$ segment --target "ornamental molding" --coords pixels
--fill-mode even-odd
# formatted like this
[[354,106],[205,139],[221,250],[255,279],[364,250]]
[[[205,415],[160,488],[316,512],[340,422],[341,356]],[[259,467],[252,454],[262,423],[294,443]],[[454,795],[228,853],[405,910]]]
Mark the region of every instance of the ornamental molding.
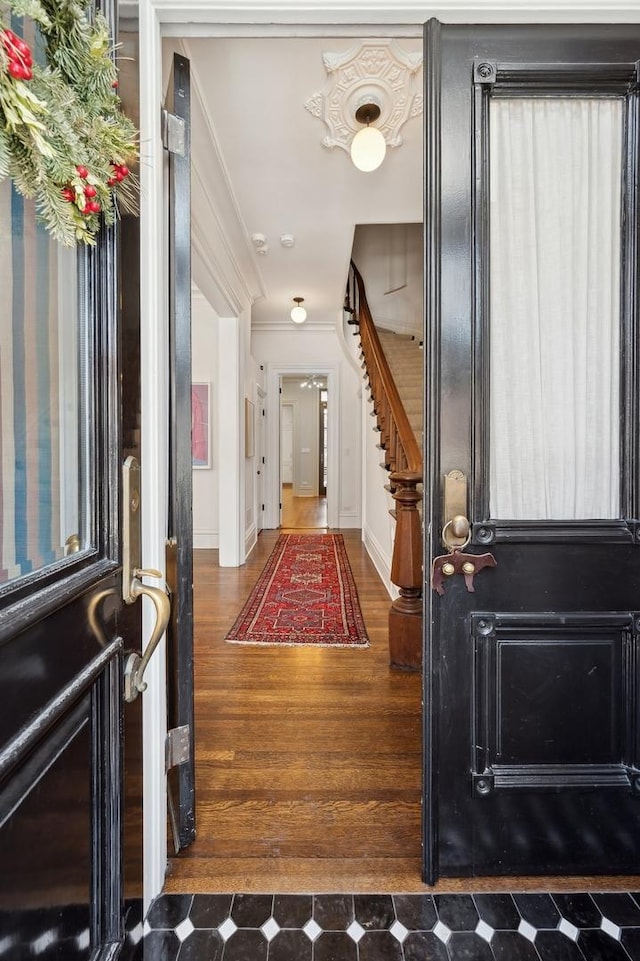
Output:
[[323,53],[323,62],[328,75],[324,88],[305,101],[305,107],[311,114],[324,122],[329,131],[321,141],[326,148],[340,147],[349,152],[352,137],[363,127],[355,120],[355,112],[359,105],[373,100],[380,106],[380,119],[374,124],[382,133],[389,147],[398,147],[403,141],[399,130],[409,118],[419,116],[423,110],[423,98],[420,75],[423,59],[422,52],[408,52],[402,49],[394,39],[385,39],[361,41],[358,45],[343,53]]

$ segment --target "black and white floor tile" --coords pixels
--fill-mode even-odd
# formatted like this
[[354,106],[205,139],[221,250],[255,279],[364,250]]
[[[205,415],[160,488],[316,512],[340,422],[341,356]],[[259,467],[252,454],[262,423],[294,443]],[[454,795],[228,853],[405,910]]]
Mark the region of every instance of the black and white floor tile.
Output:
[[137,925],[130,938],[130,958],[151,961],[640,961],[640,893],[609,893],[523,894],[313,895],[163,895],[152,904],[145,923]]

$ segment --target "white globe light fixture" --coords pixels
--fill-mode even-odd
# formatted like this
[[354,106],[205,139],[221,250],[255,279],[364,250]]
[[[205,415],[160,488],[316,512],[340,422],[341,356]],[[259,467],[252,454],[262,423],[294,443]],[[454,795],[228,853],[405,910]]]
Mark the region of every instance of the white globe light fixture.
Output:
[[355,113],[355,119],[366,126],[355,134],[351,144],[350,153],[352,161],[356,168],[364,172],[369,172],[378,168],[383,162],[386,152],[386,141],[383,134],[378,128],[370,126],[370,123],[378,119],[380,115],[380,106],[372,100],[359,105]]
[[290,316],[292,321],[297,324],[304,323],[307,317],[307,312],[305,308],[300,305],[304,302],[304,298],[300,297],[294,297],[293,300],[296,305],[291,311]]

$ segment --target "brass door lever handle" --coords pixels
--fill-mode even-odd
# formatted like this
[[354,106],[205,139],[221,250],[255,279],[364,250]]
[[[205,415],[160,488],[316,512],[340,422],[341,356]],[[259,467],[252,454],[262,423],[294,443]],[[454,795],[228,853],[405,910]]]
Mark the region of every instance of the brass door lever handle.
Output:
[[169,622],[171,610],[170,598],[164,588],[152,587],[143,583],[140,578],[144,576],[161,577],[160,571],[135,569],[130,586],[130,595],[133,601],[143,595],[148,596],[153,602],[156,612],[156,622],[150,638],[142,655],[135,652],[129,654],[125,663],[124,672],[124,695],[125,701],[130,702],[136,699],[139,694],[146,690],[147,685],[144,679],[145,670]]

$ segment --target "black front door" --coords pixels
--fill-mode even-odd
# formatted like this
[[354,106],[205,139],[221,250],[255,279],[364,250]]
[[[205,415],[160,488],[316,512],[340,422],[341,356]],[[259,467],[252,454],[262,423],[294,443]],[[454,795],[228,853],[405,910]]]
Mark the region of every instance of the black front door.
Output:
[[168,808],[175,852],[187,847],[195,838],[195,793],[193,647],[193,609],[192,432],[192,403],[200,398],[192,397],[191,372],[191,251],[190,63],[185,57],[174,53],[165,121],[165,145],[168,155],[169,373],[170,395],[169,450],[169,502],[167,568],[169,585],[172,595],[172,616],[167,632],[168,654],[168,735],[178,747],[167,776]]
[[427,281],[427,462],[425,481],[428,522],[427,566],[440,554],[427,596],[425,670],[426,737],[425,878],[432,883],[439,875],[588,874],[636,873],[640,859],[640,745],[638,728],[640,625],[640,514],[638,476],[638,74],[640,30],[637,26],[446,26],[431,20],[426,29]]
[[[65,250],[36,223],[34,204],[20,196],[6,179],[0,186],[1,301],[0,308],[0,837],[0,941],[6,957],[115,958],[128,927],[124,890],[141,900],[141,778],[140,700],[125,707],[123,700],[124,653],[139,647],[139,605],[123,606],[120,534],[122,455],[139,453],[138,302],[119,295],[118,276],[132,277],[131,264],[119,271],[120,237],[126,258],[137,258],[137,228],[129,217],[115,230],[102,229],[96,250]],[[124,319],[127,366],[121,369]],[[124,793],[137,799],[131,807],[123,805]],[[127,421],[122,430],[123,397],[127,405]],[[125,821],[129,846],[123,855]]]

